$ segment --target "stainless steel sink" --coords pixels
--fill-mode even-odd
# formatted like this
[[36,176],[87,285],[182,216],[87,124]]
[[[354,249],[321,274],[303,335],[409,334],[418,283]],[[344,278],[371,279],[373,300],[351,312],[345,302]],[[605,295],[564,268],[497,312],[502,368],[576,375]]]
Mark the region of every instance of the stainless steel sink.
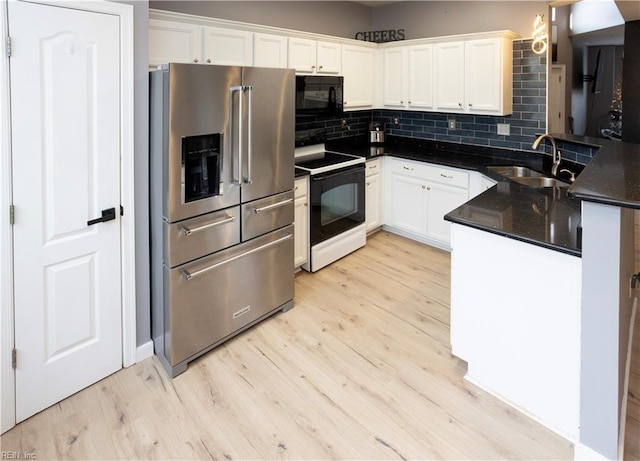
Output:
[[570,184],[566,183],[555,178],[540,176],[538,177],[511,177],[510,179],[513,181],[526,186],[542,188],[547,187],[569,187]]
[[513,181],[523,185],[536,188],[553,187],[567,187],[571,184],[566,183],[555,178],[549,177],[541,173],[527,167],[511,165],[505,166],[487,166],[487,169],[503,176]]
[[521,166],[487,166],[487,169],[501,175],[509,178],[534,177],[544,177],[544,175],[527,167]]

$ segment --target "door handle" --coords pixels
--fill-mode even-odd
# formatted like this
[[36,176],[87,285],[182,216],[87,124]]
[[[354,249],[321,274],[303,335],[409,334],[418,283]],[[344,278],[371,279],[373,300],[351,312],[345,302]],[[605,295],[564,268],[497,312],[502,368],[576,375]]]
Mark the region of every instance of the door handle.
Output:
[[113,220],[116,218],[116,213],[115,208],[111,208],[103,210],[102,210],[100,218],[93,219],[88,221],[87,224],[89,226],[96,224]]

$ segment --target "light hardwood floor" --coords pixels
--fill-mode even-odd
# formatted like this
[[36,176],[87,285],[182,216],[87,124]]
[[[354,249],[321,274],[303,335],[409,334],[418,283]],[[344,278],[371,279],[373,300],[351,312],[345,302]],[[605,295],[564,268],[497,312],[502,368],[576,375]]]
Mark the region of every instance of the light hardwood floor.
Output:
[[[123,370],[27,420],[0,438],[2,452],[32,453],[41,459],[548,459],[573,459],[572,444],[463,379],[466,364],[451,356],[449,341],[449,254],[381,231],[370,239],[366,247],[314,274],[300,273],[296,278],[296,307],[283,315],[279,313],[193,362],[185,373],[170,380],[155,357]],[[636,418],[640,416],[637,393],[631,399]],[[634,376],[640,382],[640,362],[636,353]]]

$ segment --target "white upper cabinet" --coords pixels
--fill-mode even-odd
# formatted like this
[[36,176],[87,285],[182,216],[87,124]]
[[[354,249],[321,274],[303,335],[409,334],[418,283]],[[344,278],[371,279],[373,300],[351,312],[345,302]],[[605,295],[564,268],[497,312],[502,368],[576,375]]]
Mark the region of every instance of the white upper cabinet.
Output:
[[259,33],[255,33],[253,45],[253,65],[259,67],[264,67],[287,68],[287,37],[278,35]]
[[289,38],[288,45],[288,67],[295,69],[297,73],[320,74],[340,74],[341,70],[341,45],[338,43],[320,41],[298,38]]
[[383,50],[383,106],[410,109],[428,110],[433,109],[433,44],[423,44],[406,47],[387,48]]
[[375,58],[376,52],[375,48],[363,46],[342,45],[342,74],[344,77],[343,97],[345,110],[366,108],[372,107],[374,102],[375,72]]
[[404,108],[407,104],[407,97],[406,92],[407,82],[407,47],[398,47],[396,48],[384,48],[382,54],[383,66],[383,106],[390,107]]
[[222,65],[234,65],[249,66],[253,65],[253,33],[245,31],[225,28],[213,27],[204,27],[204,58],[206,63]]
[[465,43],[463,42],[436,43],[435,62],[436,74],[435,78],[436,86],[436,107],[438,110],[451,111],[463,111],[465,107],[465,96],[464,92],[465,86],[465,61],[464,57]]
[[424,109],[433,109],[434,105],[433,96],[433,45],[429,44],[409,46],[408,55],[408,104],[411,108]]
[[436,109],[442,111],[466,112],[493,115],[506,115],[512,113],[512,40],[503,38],[481,39],[437,44],[436,49],[434,66],[436,70],[435,85]]
[[188,63],[189,62],[200,62],[202,59],[202,27],[194,24],[149,18],[149,65],[154,66],[165,63],[172,62]]

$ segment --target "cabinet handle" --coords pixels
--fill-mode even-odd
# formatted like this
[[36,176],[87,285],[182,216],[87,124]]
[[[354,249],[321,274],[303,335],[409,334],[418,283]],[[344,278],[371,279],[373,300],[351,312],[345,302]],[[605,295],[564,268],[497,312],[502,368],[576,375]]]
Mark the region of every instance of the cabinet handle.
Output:
[[440,176],[444,178],[451,179],[453,179],[453,176],[451,175],[447,175],[440,173]]
[[207,63],[211,63],[211,59],[207,59],[206,63],[207,61]]
[[369,169],[373,169],[377,168],[377,165],[373,165],[369,166]]
[[320,65],[319,68],[321,71],[323,69],[323,65]]
[[405,102],[402,100],[401,99],[400,104],[403,104]]
[[462,103],[458,103],[458,105],[461,109],[462,107]]
[[408,104],[410,105],[413,103],[410,101],[408,101]]
[[424,185],[422,185],[422,189],[426,189],[426,186]]
[[297,191],[298,190],[298,186],[295,186],[294,189],[294,191]]
[[314,65],[312,65],[311,68],[313,70],[317,67]]
[[413,168],[408,168],[410,167],[403,166],[403,169],[411,171],[415,171],[414,170]]
[[370,184],[370,182],[367,182],[366,185],[369,186]]
[[467,104],[470,106],[468,107],[472,107],[473,106],[472,103]]
[[198,63],[198,61],[199,63],[198,58],[194,58],[193,61],[194,63]]

